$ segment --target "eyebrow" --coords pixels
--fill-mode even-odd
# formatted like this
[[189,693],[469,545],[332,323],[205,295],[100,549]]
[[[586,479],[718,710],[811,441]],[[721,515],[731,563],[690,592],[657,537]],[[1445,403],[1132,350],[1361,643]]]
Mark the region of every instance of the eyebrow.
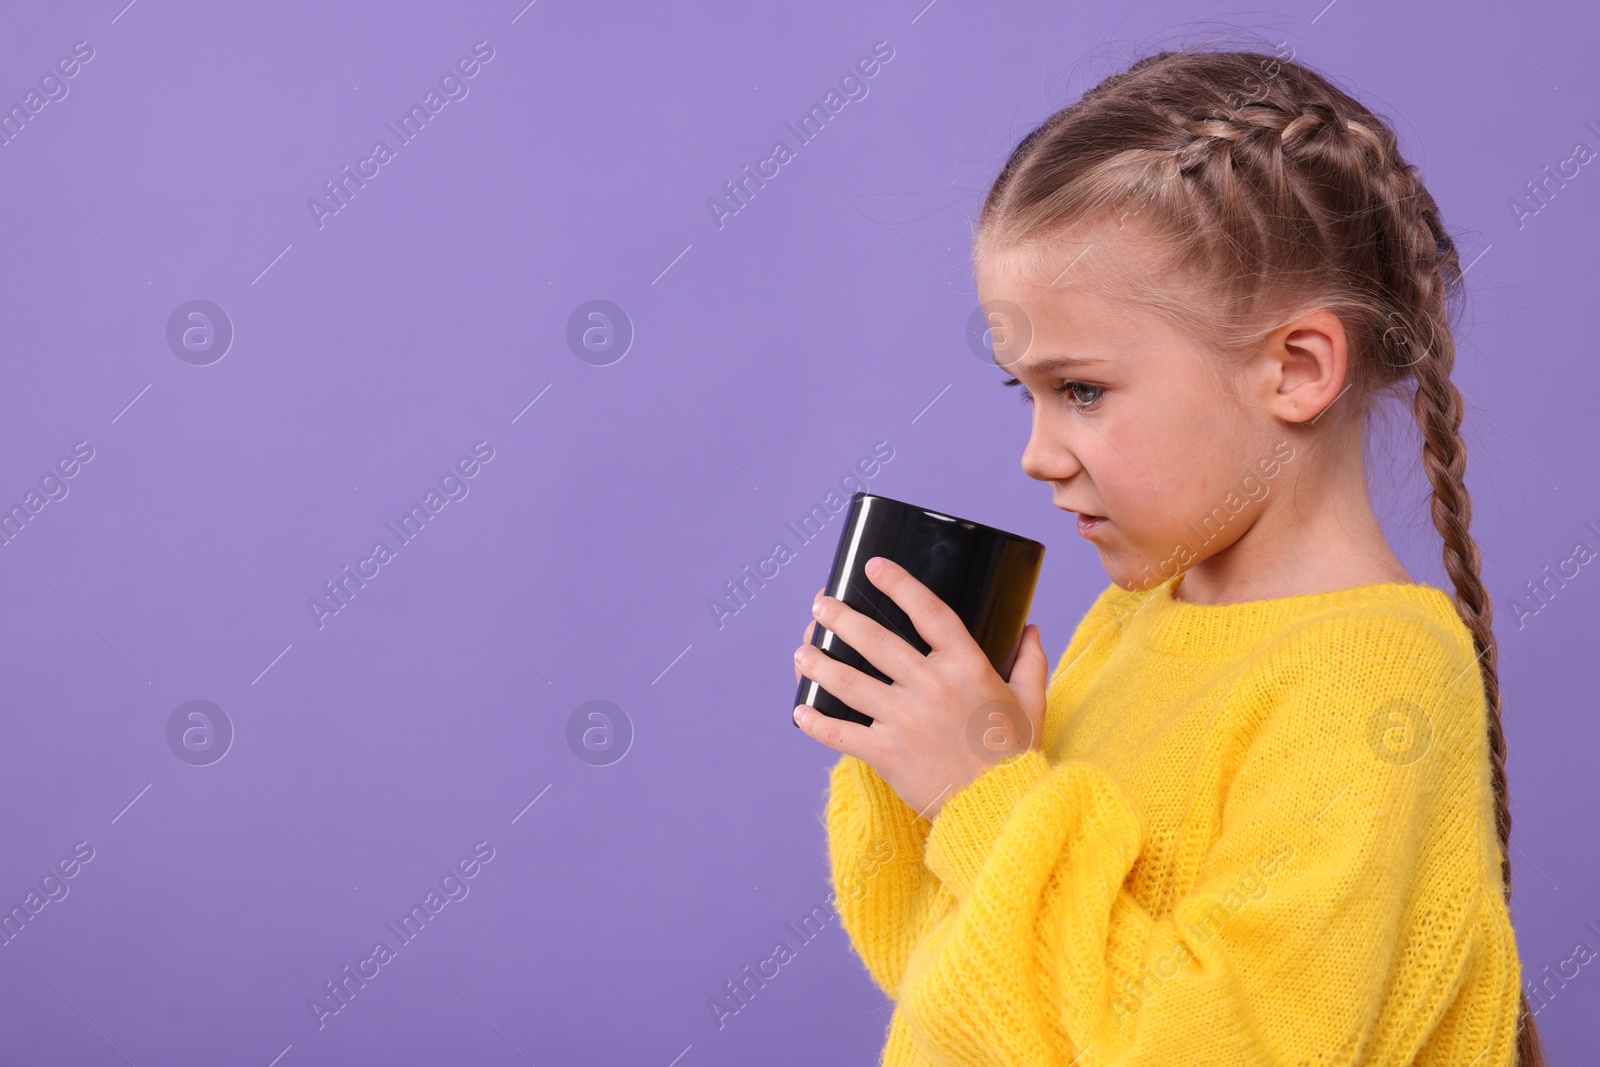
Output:
[[[1055,356],[1037,361],[1024,361],[1023,365],[1029,369],[1040,372],[1048,372],[1061,369],[1104,364],[1112,361],[1101,357],[1085,357]],[[1010,364],[1008,368],[1015,368],[1019,364]]]

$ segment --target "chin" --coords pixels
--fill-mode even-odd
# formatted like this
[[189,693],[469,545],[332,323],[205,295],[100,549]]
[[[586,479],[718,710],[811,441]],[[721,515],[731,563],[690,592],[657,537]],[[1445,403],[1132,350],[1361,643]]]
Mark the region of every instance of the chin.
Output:
[[1121,561],[1113,557],[1109,558],[1102,551],[1101,556],[1101,563],[1109,579],[1118,586],[1126,590],[1134,590],[1138,588],[1138,583],[1143,577],[1142,572],[1135,568],[1129,568]]
[[[1138,561],[1131,565],[1126,561],[1106,557],[1102,553],[1102,563],[1110,579],[1121,588],[1132,591],[1143,591],[1156,587],[1178,572],[1166,573],[1162,566],[1163,561]],[[1168,565],[1166,569],[1170,571],[1170,561],[1165,561]]]

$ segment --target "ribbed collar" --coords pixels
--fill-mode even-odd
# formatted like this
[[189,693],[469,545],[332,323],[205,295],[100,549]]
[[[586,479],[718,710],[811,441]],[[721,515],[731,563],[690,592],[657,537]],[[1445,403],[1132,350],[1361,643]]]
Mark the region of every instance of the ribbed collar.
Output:
[[1466,632],[1451,595],[1433,586],[1420,583],[1387,581],[1331,591],[1216,605],[1187,602],[1173,597],[1186,572],[1182,572],[1156,586],[1139,592],[1124,591],[1124,626],[1149,646],[1166,652],[1202,656],[1223,655],[1246,650],[1273,634],[1327,612],[1374,608],[1418,613],[1449,628]]

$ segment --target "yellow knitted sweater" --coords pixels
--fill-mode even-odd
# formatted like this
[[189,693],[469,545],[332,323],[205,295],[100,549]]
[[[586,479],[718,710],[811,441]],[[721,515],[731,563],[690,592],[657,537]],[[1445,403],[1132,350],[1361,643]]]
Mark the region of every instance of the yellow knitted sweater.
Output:
[[843,754],[832,770],[825,814],[836,906],[851,942],[874,980],[894,1002],[881,1063],[1009,1067],[1119,1065],[1437,1065],[1501,1067],[1514,1063],[1520,967],[1502,887],[1488,763],[1487,708],[1471,637],[1446,593],[1429,585],[1393,582],[1221,606],[1173,599],[1182,574],[1146,592],[1108,586],[1084,616],[1051,676],[1041,745],[991,768],[949,797],[932,823],[917,816],[864,761]]

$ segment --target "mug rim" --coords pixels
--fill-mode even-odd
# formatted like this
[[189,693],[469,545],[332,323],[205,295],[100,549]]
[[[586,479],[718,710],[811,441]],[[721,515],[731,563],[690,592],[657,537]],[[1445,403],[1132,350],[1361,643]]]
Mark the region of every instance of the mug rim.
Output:
[[956,522],[1003,537],[1012,541],[1044,547],[1043,542],[984,523],[960,517],[952,514],[877,493],[857,490],[852,495],[852,503],[857,497],[863,500],[876,499],[909,510]]

